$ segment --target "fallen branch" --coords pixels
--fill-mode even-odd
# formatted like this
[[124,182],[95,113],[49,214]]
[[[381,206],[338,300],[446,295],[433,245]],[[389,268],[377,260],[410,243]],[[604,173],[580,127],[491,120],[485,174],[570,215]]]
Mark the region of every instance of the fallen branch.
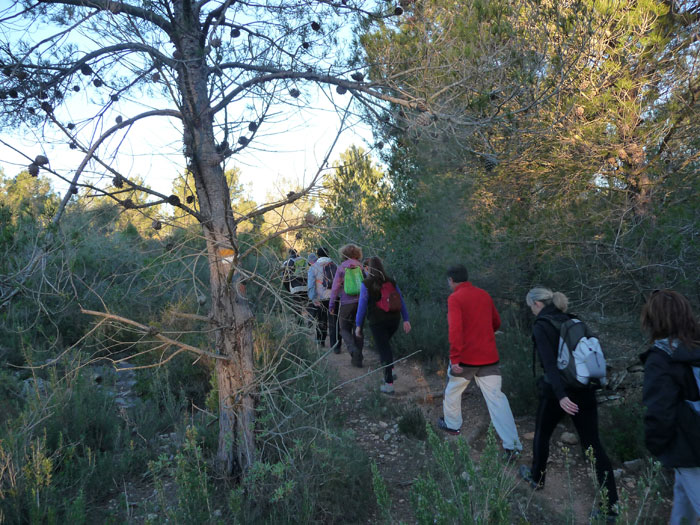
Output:
[[228,356],[212,353],[165,336],[159,332],[154,328],[137,322],[111,313],[86,310],[81,308],[81,313],[94,316],[132,326],[137,328],[145,334],[150,335],[154,337],[165,344],[174,346],[179,348],[183,351],[189,351],[196,354],[214,359],[230,361],[231,360]]

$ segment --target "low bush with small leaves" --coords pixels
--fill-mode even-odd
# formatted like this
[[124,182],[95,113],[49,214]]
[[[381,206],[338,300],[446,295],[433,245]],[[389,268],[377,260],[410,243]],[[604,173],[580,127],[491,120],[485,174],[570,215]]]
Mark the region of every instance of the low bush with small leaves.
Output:
[[426,421],[421,409],[417,407],[410,407],[405,409],[398,422],[399,431],[408,436],[423,440],[427,438],[426,427]]

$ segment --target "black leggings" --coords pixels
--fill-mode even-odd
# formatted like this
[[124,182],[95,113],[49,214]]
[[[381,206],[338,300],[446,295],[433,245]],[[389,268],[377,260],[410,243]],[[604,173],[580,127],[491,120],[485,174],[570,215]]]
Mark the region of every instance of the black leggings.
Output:
[[385,365],[384,372],[384,379],[385,383],[393,383],[393,357],[390,340],[399,327],[401,317],[397,317],[388,319],[378,323],[370,323],[370,327],[375,345],[380,355],[381,365]]
[[[595,458],[596,475],[599,485],[607,487],[608,506],[614,505],[618,499],[612,466],[599,438],[598,425],[597,403],[594,391],[590,390],[568,391],[567,393],[570,399],[579,406],[578,414],[571,417],[579,437],[583,452],[592,447]],[[557,425],[566,414],[561,407],[550,385],[540,378],[538,382],[539,396],[539,402],[536,419],[536,427],[533,448],[532,476],[534,481],[544,484],[551,437]]]

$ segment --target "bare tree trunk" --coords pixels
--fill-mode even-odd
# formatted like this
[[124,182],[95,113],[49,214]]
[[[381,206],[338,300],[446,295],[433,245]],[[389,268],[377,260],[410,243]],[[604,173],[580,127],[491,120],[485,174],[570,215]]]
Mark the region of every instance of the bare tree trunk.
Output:
[[219,273],[223,266],[219,263],[212,270],[212,278],[211,289],[213,302],[212,311],[217,327],[215,339],[216,351],[230,357],[230,360],[217,360],[216,369],[219,392],[219,437],[217,459],[220,473],[226,475],[247,470],[255,460],[254,421],[254,387],[255,383],[253,353],[253,316],[247,301],[240,290],[226,282],[226,273]]
[[197,14],[186,11],[199,9],[195,3],[175,2],[176,17],[182,26],[175,40],[176,47],[182,58],[178,66],[178,79],[184,124],[184,148],[195,182],[203,231],[207,244],[210,273],[211,317],[215,329],[214,344],[215,352],[230,359],[217,361],[216,368],[219,391],[219,446],[217,456],[220,474],[226,476],[246,470],[255,462],[254,417],[253,316],[242,290],[228,280],[230,265],[222,260],[221,249],[234,250],[234,266],[238,261],[238,247],[228,185],[223,171],[222,158],[216,147],[211,104],[208,91],[208,77],[211,73],[202,52],[201,38]]

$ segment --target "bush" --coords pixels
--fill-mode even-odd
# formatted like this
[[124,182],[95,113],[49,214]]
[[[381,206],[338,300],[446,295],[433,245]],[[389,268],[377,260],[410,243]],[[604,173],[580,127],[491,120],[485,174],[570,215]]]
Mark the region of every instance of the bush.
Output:
[[643,423],[644,409],[639,399],[625,399],[621,404],[601,407],[600,412],[600,436],[612,458],[622,462],[649,456],[644,441],[644,427]]
[[[371,493],[367,489],[371,482],[369,463],[362,450],[358,448],[353,435],[344,430],[336,408],[339,400],[328,393],[334,385],[327,372],[319,366],[309,367],[319,358],[317,348],[311,345],[309,336],[293,320],[288,323],[272,314],[259,322],[256,328],[255,345],[256,365],[265,382],[259,386],[260,396],[256,411],[256,437],[259,447],[257,461],[242,477],[233,490],[207,477],[207,495],[197,494],[199,501],[209,501],[210,514],[196,518],[202,523],[213,523],[220,519],[227,523],[343,523],[363,521],[371,507]],[[192,444],[185,443],[174,461],[162,458],[151,467],[158,474],[161,505],[170,505],[159,510],[159,520],[166,518],[178,522],[187,522],[185,516],[191,516],[193,509],[187,510],[181,502],[167,501],[168,478],[177,485],[176,493],[187,493],[192,482],[204,487],[201,476],[204,469]],[[203,459],[211,457],[217,444],[212,428],[202,425],[198,430],[197,450],[201,451]],[[206,407],[214,412],[218,410],[217,381],[212,377]],[[217,510],[215,502],[222,502]]]
[[3,478],[0,488],[0,513],[10,522],[67,522],[69,515],[71,523],[78,523],[85,518],[85,509],[111,492],[115,483],[142,470],[149,450],[134,443],[125,418],[120,417],[112,395],[86,378],[86,374],[78,373],[59,380],[54,375],[46,381],[35,380],[36,389],[27,393],[28,398],[18,415],[0,429],[0,461],[8,472],[15,472],[14,476]]
[[404,410],[404,412],[399,419],[398,424],[399,431],[408,436],[423,440],[427,438],[426,427],[426,421],[421,409],[417,407],[411,407]]
[[[163,514],[168,519],[160,521],[186,524],[197,523],[211,523],[212,505],[207,468],[201,448],[197,441],[197,431],[192,427],[188,427],[185,440],[180,450],[172,461],[162,456],[158,460],[149,464],[149,469],[153,475],[156,485],[160,507],[164,510]],[[164,482],[166,475],[173,478],[176,486],[176,501],[174,505],[169,505]]]
[[[533,408],[537,406],[537,394],[534,376],[532,370],[533,348],[529,333],[525,331],[520,324],[504,315],[506,319],[501,329],[501,333],[496,335],[500,359],[500,366],[503,378],[502,390],[508,398],[512,410],[515,416],[534,415]],[[536,363],[536,374],[542,375],[542,368]]]
[[483,523],[510,523],[510,504],[508,500],[517,483],[500,458],[500,449],[491,426],[487,435],[486,445],[478,465],[472,460],[470,448],[466,440],[460,439],[454,442],[443,440],[436,435],[431,426],[426,425],[429,446],[434,459],[430,472],[420,478],[414,483],[411,493],[411,501],[418,524]]

